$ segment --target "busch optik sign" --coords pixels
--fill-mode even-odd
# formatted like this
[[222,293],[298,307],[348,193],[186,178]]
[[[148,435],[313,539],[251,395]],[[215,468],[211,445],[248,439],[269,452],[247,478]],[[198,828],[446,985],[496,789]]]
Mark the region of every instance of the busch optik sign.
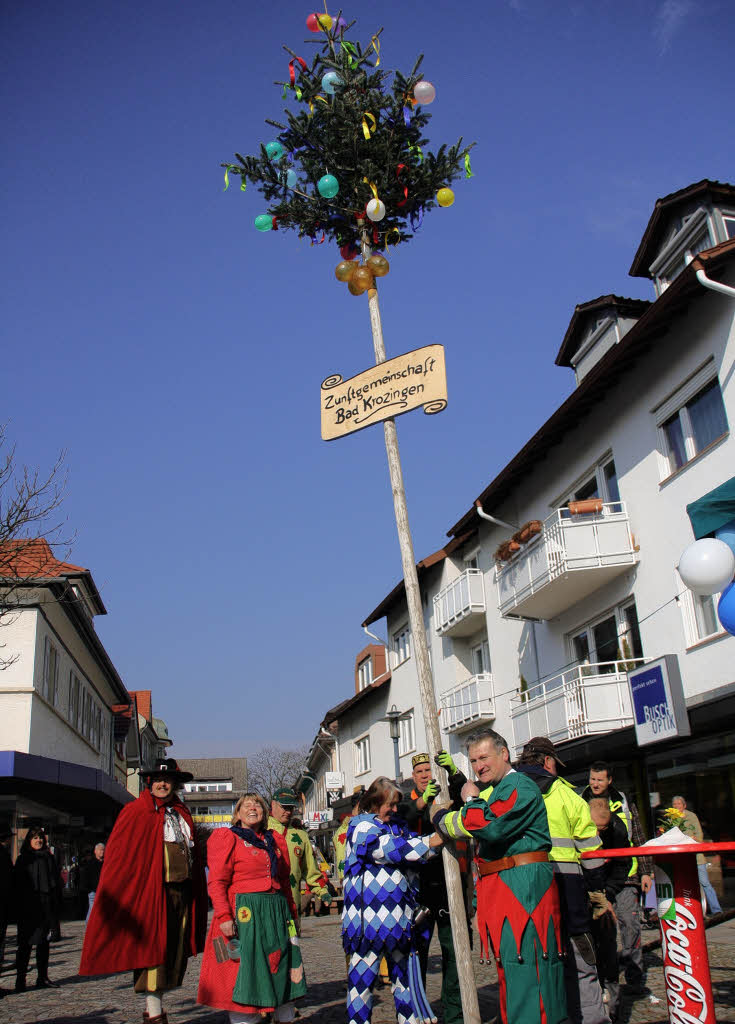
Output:
[[639,667],[627,673],[630,688],[637,742],[639,746],[657,742],[674,737],[690,735],[690,728],[684,700],[683,690],[676,655],[667,655],[662,658]]

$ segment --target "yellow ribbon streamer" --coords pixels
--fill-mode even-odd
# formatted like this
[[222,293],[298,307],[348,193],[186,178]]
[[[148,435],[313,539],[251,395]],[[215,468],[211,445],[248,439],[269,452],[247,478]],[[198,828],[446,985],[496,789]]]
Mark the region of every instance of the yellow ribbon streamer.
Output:
[[[227,191],[229,187],[229,171],[231,170],[234,172],[241,169],[236,165],[230,164],[225,166],[224,179],[225,184],[224,187],[224,191]],[[241,183],[240,190],[244,192],[247,186],[247,182],[245,174],[241,172]]]
[[471,169],[471,165],[469,153],[466,153],[464,157],[464,164],[466,175],[466,179],[471,178],[474,174]]
[[368,52],[372,46],[376,54],[376,58],[375,67],[378,67],[380,64],[380,42],[377,36],[373,35],[371,38],[371,47],[368,48]]
[[[375,116],[371,113],[367,111],[363,111],[362,128],[365,139],[369,141],[372,134],[376,131],[377,123]],[[372,124],[372,130],[368,125],[368,119]]]
[[401,237],[399,229],[394,227],[387,232],[385,240],[386,249],[390,250],[390,239],[394,232],[398,236],[397,239],[396,244],[400,243]]
[[363,178],[364,183],[368,184],[372,192],[373,196],[377,201],[378,197],[379,199],[376,185],[372,182],[366,177]]

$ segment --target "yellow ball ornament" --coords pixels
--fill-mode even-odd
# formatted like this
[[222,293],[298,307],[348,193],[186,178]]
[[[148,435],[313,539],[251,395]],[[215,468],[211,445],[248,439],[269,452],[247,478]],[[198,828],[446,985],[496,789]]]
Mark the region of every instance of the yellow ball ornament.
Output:
[[317,21],[320,27],[325,31],[331,30],[333,24],[333,20],[331,16],[327,13],[323,14],[317,15]]
[[438,190],[436,197],[439,206],[444,207],[449,207],[455,202],[455,196],[453,190],[447,187],[444,187]]

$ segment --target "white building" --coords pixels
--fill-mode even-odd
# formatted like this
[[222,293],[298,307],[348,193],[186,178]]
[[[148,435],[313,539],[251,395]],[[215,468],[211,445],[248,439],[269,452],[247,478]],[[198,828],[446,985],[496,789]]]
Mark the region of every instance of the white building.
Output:
[[[466,732],[490,722],[518,753],[529,736],[544,734],[560,745],[571,777],[581,779],[594,758],[614,762],[616,783],[636,793],[644,815],[650,803],[683,792],[715,839],[732,837],[735,772],[735,639],[718,626],[715,598],[699,599],[684,587],[675,569],[682,552],[696,537],[686,508],[720,487],[725,518],[735,518],[735,443],[729,433],[735,412],[735,186],[703,181],[657,201],[630,272],[653,280],[652,302],[607,295],[576,306],[555,362],[574,371],[577,388],[476,499],[463,502],[467,510],[448,532],[449,542],[418,566],[442,736],[463,768]],[[412,753],[426,746],[403,584],[399,583],[363,623],[385,633],[390,649],[390,680],[376,695],[341,711],[337,742],[346,791],[383,773],[393,776],[393,751],[385,716],[392,704],[403,716],[400,774],[410,775]],[[636,744],[626,670],[669,653],[678,661],[692,734],[643,747]]]
[[46,540],[6,542],[2,554],[2,589],[4,608],[0,625],[2,668],[0,672],[0,817],[18,831],[19,841],[30,823],[38,820],[50,830],[53,843],[65,856],[107,834],[120,807],[132,798],[126,789],[126,737],[130,722],[130,697],[94,628],[94,616],[107,613],[89,570],[55,559]]

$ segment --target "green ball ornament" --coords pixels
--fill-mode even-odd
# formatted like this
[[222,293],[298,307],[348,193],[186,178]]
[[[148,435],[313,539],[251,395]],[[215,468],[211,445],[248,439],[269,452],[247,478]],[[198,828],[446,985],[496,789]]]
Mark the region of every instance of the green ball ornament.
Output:
[[261,232],[264,232],[272,230],[272,223],[273,219],[271,215],[267,214],[261,214],[256,217],[254,222],[257,230]]
[[280,141],[274,140],[267,143],[265,147],[269,159],[273,161],[278,161],[284,156],[284,148]]
[[330,199],[337,195],[339,188],[339,183],[336,177],[330,174],[327,174],[320,178],[317,184],[317,188],[321,196],[325,198]]

